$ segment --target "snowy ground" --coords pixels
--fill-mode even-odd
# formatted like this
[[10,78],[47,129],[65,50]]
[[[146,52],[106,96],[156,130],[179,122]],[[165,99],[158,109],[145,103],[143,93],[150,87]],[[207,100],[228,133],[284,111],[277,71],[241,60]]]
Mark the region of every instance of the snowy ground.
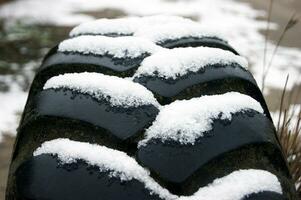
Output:
[[[34,0],[18,0],[0,7],[0,18],[4,18],[5,26],[14,26],[15,23],[58,26],[73,26],[85,21],[94,20],[93,16],[83,13],[96,13],[101,10],[108,9],[119,10],[127,15],[139,15],[137,16],[166,13],[186,16],[198,21],[203,25],[216,30],[226,37],[230,42],[240,53],[248,58],[251,65],[251,70],[255,76],[259,86],[261,84],[264,42],[264,37],[259,31],[266,29],[266,22],[258,19],[265,16],[267,12],[255,10],[248,4],[232,0],[150,0],[146,1],[136,0],[91,0],[87,1],[83,0],[54,0],[50,1]],[[0,92],[0,141],[3,133],[15,134],[19,113],[23,109],[26,99],[26,93],[15,80],[9,76],[0,74],[0,80],[10,86],[7,92]],[[266,85],[270,88],[282,89],[286,75],[290,74],[289,88],[292,88],[294,82],[300,83],[301,79],[298,79],[301,68],[301,48],[280,47],[276,56],[273,62],[273,68],[271,69],[266,81]],[[27,72],[27,76],[32,77],[34,67],[28,65],[22,70]],[[271,52],[274,50],[274,44],[269,41],[267,62],[269,62]],[[274,29],[279,28],[276,23],[270,26]],[[35,60],[32,65],[37,65]],[[265,92],[269,93],[270,89]]]

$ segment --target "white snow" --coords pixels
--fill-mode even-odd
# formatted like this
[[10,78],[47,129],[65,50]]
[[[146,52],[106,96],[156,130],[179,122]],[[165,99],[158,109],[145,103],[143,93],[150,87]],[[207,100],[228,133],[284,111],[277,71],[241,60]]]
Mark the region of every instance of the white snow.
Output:
[[151,92],[141,85],[137,83],[132,82],[128,80],[113,76],[109,76],[97,73],[91,73],[86,72],[82,73],[69,73],[61,75],[56,76],[49,79],[45,84],[43,88],[44,90],[49,89],[67,88],[72,90],[91,95],[95,98],[100,99],[104,98],[110,102],[114,106],[133,107],[137,107],[143,105],[147,105],[151,104],[157,107],[159,107],[158,103]]
[[212,130],[212,124],[214,119],[231,120],[233,114],[247,110],[254,110],[263,114],[263,110],[259,102],[249,96],[235,92],[229,92],[224,94],[218,95],[204,96],[187,100],[176,101],[163,107],[153,123],[146,131],[145,138],[139,142],[138,146],[140,147],[145,145],[152,139],[159,139],[163,141],[170,140],[178,142],[182,144],[194,144],[198,138],[202,137],[205,132]]
[[[37,66],[40,61],[31,61],[26,63],[22,64],[22,68],[16,63],[7,63],[3,65],[14,70],[19,69],[18,74],[12,75],[11,74],[7,75],[0,75],[0,85],[3,83],[9,87],[8,91],[0,91],[0,146],[2,141],[3,135],[15,136],[17,132],[16,130],[19,124],[20,119],[27,99],[27,92],[23,91],[22,86],[24,86],[24,82],[26,82],[33,79],[34,74],[32,73],[33,69]],[[0,62],[1,64],[1,57]]]
[[156,43],[165,42],[163,41],[170,40],[179,39],[185,37],[212,37],[219,38],[226,41],[227,40],[223,38],[222,34],[218,34],[217,29],[213,30],[208,30],[208,28],[202,27],[200,24],[189,19],[177,16],[167,15],[153,15],[155,16],[139,17],[131,17],[116,19],[99,19],[94,21],[83,23],[76,27],[70,32],[70,36],[72,37],[80,35],[106,35],[110,34],[123,35],[132,35],[146,38]]
[[114,56],[112,57],[121,58],[126,57],[131,58],[135,58],[140,56],[146,53],[150,54],[157,51],[162,48],[147,40],[142,38],[129,36],[123,37],[119,37],[115,38],[103,36],[81,36],[65,40],[59,44],[58,50],[61,52],[76,52],[84,54],[104,55],[107,54]]
[[169,200],[239,200],[248,195],[264,191],[269,191],[282,194],[282,190],[279,182],[276,176],[266,171],[253,169],[236,171],[224,177],[214,180],[214,182],[205,187],[200,188],[196,193],[191,196],[177,196],[172,194],[160,185],[150,177],[150,172],[138,164],[135,159],[123,152],[94,144],[74,141],[67,139],[56,139],[43,143],[39,148],[34,151],[33,155],[38,156],[44,154],[56,155],[62,164],[68,164],[77,162],[77,160],[84,160],[87,164],[99,167],[100,172],[109,172],[112,177],[120,178],[123,181],[137,180],[145,185],[145,188],[149,190],[151,194],[158,194],[162,199]]
[[207,28],[203,27],[198,23],[192,23],[172,22],[174,23],[160,24],[156,24],[148,26],[145,26],[141,28],[136,31],[135,36],[144,37],[158,44],[159,44],[168,40],[174,40],[187,37],[203,38],[204,37],[217,38],[224,41],[227,41],[223,36],[222,34],[215,30],[211,30]]
[[[156,15],[152,15],[144,16],[139,18],[141,22],[142,26],[145,25],[149,26],[154,25],[167,25],[176,23],[185,24],[200,24],[190,19],[184,17],[168,14],[154,14]],[[139,27],[138,27],[139,29],[141,28]]]
[[212,183],[206,187],[200,188],[193,196],[179,198],[179,200],[236,200],[240,200],[249,195],[253,193],[258,193],[264,191],[268,191],[277,193],[282,194],[282,189],[279,181],[276,176],[267,171],[261,170],[250,169],[248,170],[239,170],[232,173],[222,178],[217,179]]
[[88,22],[80,24],[71,30],[70,35],[72,37],[80,35],[104,35],[108,34],[129,35],[133,35],[137,28],[137,23],[139,23],[139,18],[133,17],[127,17],[129,18],[110,19],[106,19],[106,18]]
[[26,92],[20,90],[20,89],[15,83],[11,83],[10,91],[6,93],[4,93],[0,92],[0,143],[4,134],[5,134],[13,136],[16,134],[16,130],[18,126],[20,115],[21,117],[22,109],[25,109],[24,108],[27,96]]
[[137,32],[141,32],[144,28],[151,27],[154,25],[176,23],[186,24],[188,23],[199,24],[190,20],[182,17],[169,15],[153,15],[155,16],[139,17],[129,17],[114,19],[109,19],[105,18],[87,22],[81,24],[77,26],[70,32],[70,36],[72,37],[80,35],[105,35],[109,34],[126,35],[133,35]]
[[239,65],[244,68],[248,68],[248,64],[247,60],[240,56],[235,55],[231,52],[215,48],[203,47],[192,48],[190,47],[185,48],[177,48],[169,50],[163,50],[156,53],[144,59],[137,71],[134,77],[147,76],[154,76],[154,75],[165,78],[171,78],[175,79],[180,76],[182,76],[190,72],[196,72],[210,65],[218,64],[227,65],[234,63],[240,64]]

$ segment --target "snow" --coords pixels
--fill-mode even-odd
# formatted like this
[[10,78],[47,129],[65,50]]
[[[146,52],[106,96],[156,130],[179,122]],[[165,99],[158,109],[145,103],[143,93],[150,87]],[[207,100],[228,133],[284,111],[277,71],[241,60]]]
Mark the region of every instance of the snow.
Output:
[[153,53],[161,48],[153,43],[149,41],[142,38],[134,37],[130,36],[113,38],[104,36],[81,36],[65,40],[59,44],[58,50],[61,52],[76,52],[84,54],[104,55],[107,54],[117,58],[125,58],[123,57],[134,58],[139,57],[146,53],[149,54]]
[[90,165],[97,166],[101,172],[109,172],[110,176],[118,178],[122,181],[129,181],[134,179],[139,181],[144,184],[146,189],[150,190],[150,193],[159,195],[162,199],[169,200],[214,200],[218,199],[223,200],[239,200],[248,195],[264,191],[276,192],[277,193],[282,194],[282,190],[279,182],[276,176],[267,171],[251,169],[234,171],[234,172],[224,177],[215,180],[207,186],[201,188],[191,196],[177,196],[172,194],[160,185],[150,177],[150,172],[138,164],[135,159],[120,151],[111,149],[103,146],[81,142],[73,141],[66,139],[56,139],[43,143],[39,148],[34,151],[33,155],[38,156],[44,154],[56,155],[61,163],[62,164],[68,164],[77,162],[79,160],[83,160]]
[[80,35],[106,35],[110,34],[125,35],[133,35],[137,28],[137,22],[139,21],[138,18],[132,17],[127,17],[129,18],[111,19],[106,19],[106,18],[88,22],[84,23],[81,24],[72,29],[70,33],[70,37],[74,37]]
[[211,30],[207,28],[201,26],[200,24],[196,23],[185,23],[173,22],[175,23],[160,24],[156,24],[149,26],[145,26],[137,30],[135,34],[133,35],[137,36],[144,37],[158,44],[162,43],[168,40],[176,40],[178,39],[190,37],[199,38],[207,37],[212,38],[217,38],[224,41],[228,41],[223,37],[223,35],[216,30]]
[[114,106],[131,107],[136,107],[144,105],[153,105],[159,107],[158,103],[151,92],[141,85],[137,83],[131,82],[131,81],[113,76],[109,76],[97,73],[91,73],[86,72],[82,73],[69,73],[61,75],[56,76],[49,79],[45,84],[43,88],[44,90],[49,89],[67,88],[76,91],[93,96],[94,98],[101,99],[105,98],[108,101]]
[[176,101],[163,107],[153,123],[146,131],[145,138],[139,142],[138,147],[144,146],[152,139],[159,139],[163,141],[170,140],[178,142],[182,144],[194,144],[198,138],[203,137],[205,132],[212,130],[212,124],[214,119],[228,120],[231,121],[232,115],[238,112],[242,112],[248,110],[254,110],[260,113],[264,113],[260,104],[254,99],[246,95],[235,92],[229,92],[224,94],[218,95],[204,96],[187,100]]
[[16,130],[18,126],[20,116],[23,108],[24,108],[27,96],[27,93],[21,90],[20,89],[15,83],[11,83],[11,87],[9,92],[5,93],[0,93],[0,143],[2,139],[4,134],[10,135],[14,136],[16,134]]
[[155,16],[139,17],[131,17],[116,19],[99,19],[94,21],[83,23],[76,27],[70,32],[70,36],[72,37],[80,35],[107,35],[111,34],[118,35],[132,35],[146,38],[156,43],[160,43],[169,40],[173,40],[182,38],[187,37],[195,37],[199,38],[204,37],[219,38],[225,40],[221,34],[218,34],[218,30],[207,30],[208,28],[203,27],[198,23],[193,21],[186,18],[176,16],[166,15],[153,15]]
[[238,63],[241,67],[246,68],[249,66],[247,60],[240,56],[236,55],[231,52],[220,49],[215,48],[203,47],[192,48],[191,46],[186,48],[177,48],[169,50],[160,51],[146,58],[141,64],[134,76],[134,77],[147,76],[159,76],[159,77],[176,79],[177,77],[182,76],[190,72],[197,72],[202,69],[211,65],[218,64],[225,65],[229,65],[234,63]]
[[79,25],[72,29],[69,36],[74,37],[80,35],[106,35],[110,34],[125,35],[133,35],[137,32],[139,32],[148,27],[152,27],[153,25],[177,23],[186,24],[188,23],[199,24],[189,19],[177,16],[167,15],[153,15],[155,16],[137,17],[129,17],[114,19],[109,19],[105,18],[87,22]]
[[215,199],[224,200],[240,200],[249,195],[253,193],[258,193],[264,191],[268,191],[277,193],[282,194],[282,189],[279,181],[276,176],[267,171],[261,170],[250,169],[248,170],[241,170],[235,171],[227,176],[214,180],[214,182],[206,187],[200,188],[193,196],[180,198],[179,200],[217,200]]
[[163,188],[150,177],[150,172],[139,165],[134,158],[129,157],[126,153],[116,150],[111,149],[103,146],[81,142],[72,141],[68,139],[54,139],[56,140],[49,141],[42,144],[43,145],[34,151],[33,155],[36,156],[43,154],[48,154],[57,155],[58,159],[64,164],[68,164],[76,162],[78,160],[82,160],[86,161],[89,165],[98,166],[101,172],[110,172],[110,176],[119,178],[123,181],[127,181],[135,179],[145,184],[145,187],[151,191],[160,194],[161,198],[165,199],[176,196],[170,194],[167,190]]

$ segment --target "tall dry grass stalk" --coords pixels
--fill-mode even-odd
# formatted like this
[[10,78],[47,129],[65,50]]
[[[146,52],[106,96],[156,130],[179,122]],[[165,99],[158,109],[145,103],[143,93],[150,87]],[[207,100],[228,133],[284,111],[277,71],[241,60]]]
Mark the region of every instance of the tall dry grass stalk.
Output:
[[[298,88],[297,91],[291,91],[287,99],[286,96],[286,89],[288,81],[288,76],[287,76],[285,85],[282,93],[280,106],[278,120],[276,128],[277,132],[283,151],[288,163],[289,169],[291,173],[296,186],[296,189],[301,197],[301,132],[301,105],[298,111],[293,107],[291,107],[292,102],[297,102],[294,99],[294,95],[296,99],[300,95],[300,91],[300,87],[293,87]],[[270,26],[274,0],[270,0],[268,9],[267,28],[266,26],[265,38],[263,62],[262,75],[262,92],[264,92],[266,79],[272,67],[273,61],[275,57],[279,47],[283,39],[287,32],[295,26],[299,21],[299,17],[296,16],[296,12],[293,12],[286,25],[282,31],[268,62],[267,61],[267,52],[268,42],[270,30]]]
[[287,77],[285,85],[282,93],[279,113],[277,125],[276,129],[283,151],[288,163],[289,169],[296,186],[297,191],[301,196],[301,105],[299,109],[292,108],[290,105],[294,100],[294,98],[298,98],[300,94],[300,88],[294,91],[290,92],[290,94],[286,99],[286,88],[288,80],[288,75]]
[[297,16],[296,11],[292,13],[291,17],[289,18],[287,23],[281,33],[274,48],[268,63],[266,62],[267,60],[267,52],[268,42],[270,30],[271,17],[273,8],[274,0],[270,0],[269,5],[268,12],[267,25],[265,33],[265,39],[263,60],[262,73],[262,81],[261,86],[262,92],[264,92],[265,86],[265,82],[273,63],[273,61],[280,45],[283,39],[287,32],[295,26],[299,21],[299,16]]

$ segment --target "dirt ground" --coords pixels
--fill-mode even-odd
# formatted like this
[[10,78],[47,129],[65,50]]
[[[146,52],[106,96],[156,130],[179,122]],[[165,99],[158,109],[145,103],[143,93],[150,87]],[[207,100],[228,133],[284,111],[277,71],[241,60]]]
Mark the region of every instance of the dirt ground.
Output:
[[14,142],[14,138],[9,136],[5,136],[2,143],[0,143],[0,182],[0,200],[4,200],[5,187],[6,183],[6,178],[8,173],[8,169],[11,155],[12,149]]
[[[271,14],[271,21],[277,23],[281,29],[276,31],[271,31],[270,35],[270,39],[273,41],[277,41],[280,36],[281,32],[294,12],[295,12],[298,17],[299,15],[299,19],[300,21],[301,13],[301,1],[299,0],[274,0],[273,8],[273,12]],[[299,22],[294,28],[287,32],[281,44],[282,46],[295,47],[300,48],[301,46],[301,42],[300,38],[301,32],[301,23]],[[270,0],[239,0],[241,1],[250,3],[255,9],[263,9],[268,10]]]
[[[294,2],[287,0],[274,0],[275,4],[274,5],[272,16],[272,20],[281,26],[280,30],[271,32],[271,41],[277,41],[280,35],[282,29],[286,24],[292,13],[295,9],[300,16],[301,14],[301,0],[295,0]],[[0,200],[4,200],[4,195],[9,163],[12,149],[14,141],[14,138],[10,136],[5,136],[0,144]],[[281,45],[292,47],[296,47],[301,48],[301,42],[300,38],[301,32],[301,23],[299,23],[294,29],[288,32]],[[269,107],[273,110],[278,108],[281,91],[274,89],[266,98],[267,102],[269,103]],[[269,1],[257,0],[237,0],[250,3],[254,8],[259,9],[267,9]],[[110,10],[105,10],[103,11],[90,13],[92,15],[100,17],[102,16],[111,17],[122,16],[126,13],[119,12],[118,14],[110,12]],[[0,3],[4,0],[0,1]]]

